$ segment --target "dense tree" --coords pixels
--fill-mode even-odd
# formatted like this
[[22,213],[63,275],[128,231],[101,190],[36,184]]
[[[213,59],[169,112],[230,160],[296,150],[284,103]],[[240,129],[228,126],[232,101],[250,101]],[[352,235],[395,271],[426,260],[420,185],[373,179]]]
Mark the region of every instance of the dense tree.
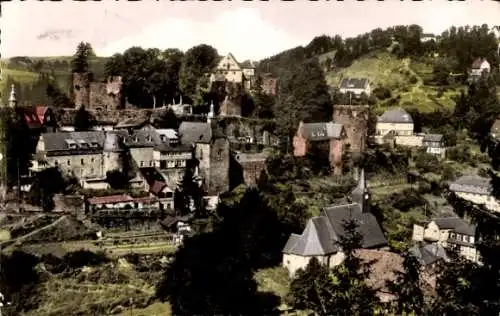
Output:
[[328,86],[325,80],[323,71],[316,60],[305,62],[287,73],[281,80],[278,98],[275,108],[275,112],[280,114],[275,116],[277,117],[277,125],[281,135],[285,135],[291,139],[298,126],[299,121],[311,122],[326,121],[331,121],[332,107]]
[[81,106],[77,111],[74,118],[74,126],[76,131],[89,131],[92,127],[94,124],[94,120],[91,114],[86,110],[84,106]]
[[404,272],[397,272],[396,280],[388,284],[390,291],[398,296],[397,300],[394,307],[394,313],[397,315],[423,315],[424,307],[424,294],[421,287],[420,276],[420,264],[412,254],[406,252],[404,255],[404,260],[403,262]]
[[90,71],[89,64],[89,58],[95,56],[95,54],[90,43],[84,42],[80,42],[77,47],[77,50],[71,62],[72,73],[86,73]]
[[66,181],[58,168],[47,168],[37,173],[27,196],[27,200],[34,205],[41,206],[44,211],[50,211],[55,207],[53,200],[54,194],[64,192],[65,186],[71,181]]
[[273,312],[276,307],[276,300],[273,296],[257,293],[257,285],[253,277],[253,270],[269,262],[271,254],[279,255],[278,246],[275,238],[277,221],[269,210],[259,200],[258,192],[250,190],[244,196],[239,204],[235,207],[230,207],[220,204],[219,215],[220,221],[216,223],[213,232],[197,235],[186,240],[181,248],[176,252],[174,260],[165,272],[165,276],[158,288],[157,295],[162,299],[168,299],[172,306],[173,313],[177,315],[216,314],[228,315],[233,314],[243,315],[266,314]]
[[144,49],[140,47],[131,47],[122,54],[115,54],[105,63],[105,74],[108,76],[114,76],[118,75],[122,76],[123,84],[123,88],[125,96],[130,103],[142,107],[154,107],[170,101],[178,95],[179,91],[178,83],[179,81],[179,71],[183,54],[180,50],[174,49],[169,49],[162,51],[155,49]]
[[193,47],[186,52],[182,59],[182,64],[179,75],[179,82],[182,93],[193,101],[195,105],[203,104],[204,94],[208,93],[209,83],[209,79],[208,75],[212,72],[217,65],[219,59],[217,50],[211,46],[205,44],[201,44]]
[[320,264],[317,258],[313,257],[307,266],[304,270],[299,270],[290,285],[290,288],[288,302],[294,309],[303,310],[311,310],[320,315],[331,315],[330,306],[333,302],[334,298],[334,287],[331,279],[329,267]]

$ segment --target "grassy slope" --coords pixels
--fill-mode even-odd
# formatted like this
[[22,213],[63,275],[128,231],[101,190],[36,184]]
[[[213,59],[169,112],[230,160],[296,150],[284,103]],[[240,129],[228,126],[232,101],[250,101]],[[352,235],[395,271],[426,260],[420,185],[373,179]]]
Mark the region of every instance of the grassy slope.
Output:
[[[43,68],[43,71],[49,73],[54,73],[56,81],[62,90],[69,92],[70,85],[71,71],[69,67],[72,57],[73,56],[60,56],[56,57],[28,57],[33,62],[39,61],[41,60],[49,64]],[[9,93],[10,88],[6,86],[6,80],[8,76],[11,76],[14,80],[19,82],[22,85],[30,85],[36,82],[38,74],[32,70],[26,69],[30,67],[20,67],[12,64],[10,59],[1,59],[2,71],[2,79],[0,82],[0,92],[3,97]],[[102,76],[104,72],[104,65],[107,59],[104,57],[96,57],[90,60],[90,67],[97,79]],[[54,62],[65,63],[69,66],[55,66],[53,65]]]
[[[362,77],[369,78],[372,83],[372,89],[378,86],[383,86],[391,90],[394,101],[388,100],[381,102],[376,107],[376,111],[381,112],[389,107],[396,106],[401,106],[407,108],[415,107],[424,112],[430,112],[440,108],[454,108],[454,102],[452,97],[458,93],[461,87],[456,87],[452,89],[445,91],[441,97],[437,97],[437,93],[438,87],[425,85],[423,80],[432,74],[432,66],[428,64],[417,62],[408,58],[404,59],[399,59],[385,52],[378,53],[370,54],[355,61],[350,67],[333,72],[327,72],[326,77],[327,83],[332,86],[338,86],[342,77]],[[409,83],[412,76],[416,78],[416,84]],[[399,96],[399,101],[395,98]]]

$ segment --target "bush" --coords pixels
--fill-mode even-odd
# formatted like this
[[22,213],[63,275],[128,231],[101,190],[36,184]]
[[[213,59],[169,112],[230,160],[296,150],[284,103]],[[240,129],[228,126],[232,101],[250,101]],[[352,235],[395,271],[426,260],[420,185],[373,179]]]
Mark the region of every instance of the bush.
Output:
[[84,250],[78,250],[80,251],[71,252],[67,254],[63,257],[63,261],[66,266],[73,269],[80,268],[86,266],[95,266],[99,265],[108,261],[108,260],[104,253],[102,252],[95,253],[90,251]]
[[447,149],[446,153],[446,157],[451,160],[461,163],[466,163],[471,161],[472,160],[472,156],[470,150],[468,146],[462,145],[460,145]]
[[409,80],[410,84],[416,84],[418,82],[418,78],[414,76],[411,76]]
[[391,91],[388,88],[384,87],[378,87],[373,90],[373,95],[379,100],[384,100],[388,99],[392,97]]
[[417,155],[415,159],[415,163],[416,167],[420,172],[425,173],[432,172],[436,170],[436,168],[439,164],[439,162],[436,156],[431,154],[426,153],[421,151]]

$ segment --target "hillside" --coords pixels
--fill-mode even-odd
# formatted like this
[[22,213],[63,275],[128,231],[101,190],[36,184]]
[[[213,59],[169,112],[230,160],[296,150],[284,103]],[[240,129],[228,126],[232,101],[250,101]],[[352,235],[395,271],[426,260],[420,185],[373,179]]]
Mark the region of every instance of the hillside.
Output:
[[[385,52],[369,53],[354,61],[351,66],[333,71],[329,71],[325,73],[325,77],[328,84],[332,87],[337,87],[343,77],[356,77],[367,78],[371,81],[372,89],[383,87],[391,90],[391,97],[385,100],[381,100],[377,104],[375,109],[377,113],[389,107],[396,106],[401,106],[405,108],[417,108],[422,112],[431,112],[438,109],[449,109],[454,107],[453,97],[457,95],[463,87],[459,86],[442,87],[424,84],[431,77],[433,69],[431,64],[409,58],[404,58],[400,59],[389,53]],[[318,56],[321,62],[323,56]]]
[[[33,88],[42,73],[48,74],[53,79],[54,79],[62,91],[69,93],[71,85],[71,62],[72,56],[59,56],[57,57],[17,57],[0,60],[2,68],[2,79],[0,82],[0,91],[4,104],[7,100],[10,87],[12,80],[20,84],[25,89]],[[104,66],[107,58],[103,57],[94,57],[89,61],[91,69],[96,79],[102,78],[104,71]],[[45,96],[36,96],[34,97],[30,95],[30,98],[34,98],[33,102],[40,102],[45,100]],[[20,95],[24,92],[18,91]],[[24,99],[19,95],[20,99]]]

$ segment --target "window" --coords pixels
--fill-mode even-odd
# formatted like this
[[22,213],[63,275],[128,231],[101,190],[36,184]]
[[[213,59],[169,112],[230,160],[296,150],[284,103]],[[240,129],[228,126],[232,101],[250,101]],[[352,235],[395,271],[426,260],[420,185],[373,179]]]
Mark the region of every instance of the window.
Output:
[[91,174],[95,173],[94,172],[94,168],[91,168],[90,171]]
[[82,157],[81,161],[81,165],[84,165],[84,159]]
[[91,159],[92,164],[95,160],[94,158],[91,158]]
[[144,165],[144,161],[140,161],[140,167],[143,167]]
[[70,166],[71,164],[71,160],[67,160],[67,165]]
[[153,165],[153,161],[150,161],[149,166],[152,167]]
[[464,236],[464,240],[465,242],[469,242],[469,236]]
[[54,163],[56,167],[57,165],[58,167],[58,161],[56,159]]

